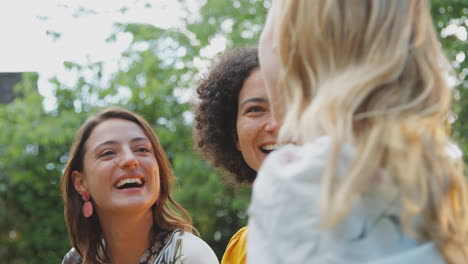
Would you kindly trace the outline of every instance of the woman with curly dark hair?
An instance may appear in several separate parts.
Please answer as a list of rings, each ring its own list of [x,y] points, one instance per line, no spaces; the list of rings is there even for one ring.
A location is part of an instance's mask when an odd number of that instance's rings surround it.
[[[196,145],[205,158],[216,167],[226,170],[239,183],[246,183],[251,184],[254,180],[262,162],[270,152],[278,147],[276,143],[278,124],[272,119],[263,79],[259,68],[258,51],[256,47],[237,48],[221,56],[213,65],[210,71],[201,82],[197,89],[199,101],[195,111],[196,124],[194,133]],[[245,263],[245,249],[247,229],[245,226],[234,235],[228,245],[222,260],[222,264],[231,263]]]

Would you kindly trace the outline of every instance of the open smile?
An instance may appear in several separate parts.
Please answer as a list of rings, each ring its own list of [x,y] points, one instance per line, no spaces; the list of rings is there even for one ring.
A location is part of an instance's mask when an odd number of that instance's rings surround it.
[[[144,186],[145,182],[143,178],[141,177],[136,177],[126,176],[128,177],[123,176],[125,177],[121,177],[114,183],[113,187],[119,190],[135,190],[140,189]]]
[[[121,180],[113,187],[117,187],[115,188],[119,189],[136,188],[141,187],[143,186],[143,182],[142,179],[138,178],[128,178],[126,179]]]
[[[268,154],[275,150],[276,150],[280,147],[279,146],[278,144],[264,144],[259,147],[260,151],[261,151],[266,154]]]

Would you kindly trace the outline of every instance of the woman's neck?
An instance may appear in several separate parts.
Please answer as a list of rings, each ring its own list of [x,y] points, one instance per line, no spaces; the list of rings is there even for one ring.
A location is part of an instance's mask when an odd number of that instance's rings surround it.
[[[150,240],[150,233],[152,230],[153,220],[152,211],[150,210],[141,214],[103,215],[99,215],[105,241],[107,246],[108,254],[111,260],[112,264],[120,264],[137,263],[141,256],[148,247]]]

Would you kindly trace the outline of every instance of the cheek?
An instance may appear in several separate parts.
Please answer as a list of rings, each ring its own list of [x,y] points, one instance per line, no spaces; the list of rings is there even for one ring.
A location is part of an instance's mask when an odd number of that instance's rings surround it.
[[[104,185],[108,185],[112,180],[114,170],[118,164],[118,161],[109,161],[105,162],[102,162],[95,166],[88,168],[87,169],[87,181],[90,185],[91,186],[97,186],[97,188],[101,188],[100,186]]]
[[[147,167],[149,169],[149,173],[152,174],[152,178],[154,182],[155,186],[157,186],[159,189],[160,183],[160,170],[157,161],[153,160],[148,160]]]
[[[153,196],[156,201],[158,200],[161,194],[162,187],[161,184],[161,178],[159,170],[155,173],[156,176],[154,177],[153,186],[152,192],[151,192]]]
[[[237,123],[237,128],[238,144],[236,144],[240,147],[247,145],[248,141],[249,141],[250,135],[249,131],[250,131],[253,129],[245,120],[239,119]]]

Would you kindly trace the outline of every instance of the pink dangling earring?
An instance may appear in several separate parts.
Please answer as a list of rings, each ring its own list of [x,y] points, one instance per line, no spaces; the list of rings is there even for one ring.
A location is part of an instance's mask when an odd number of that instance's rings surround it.
[[[85,201],[82,208],[82,211],[85,218],[90,218],[93,213],[93,206],[91,202],[90,201],[90,194],[88,193],[82,195],[82,199]]]

